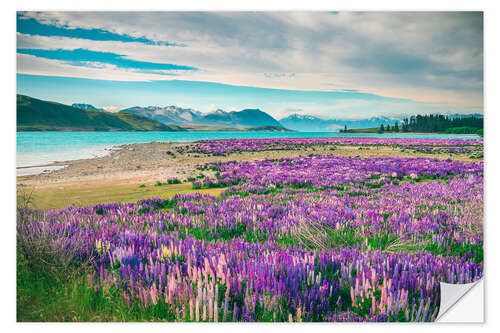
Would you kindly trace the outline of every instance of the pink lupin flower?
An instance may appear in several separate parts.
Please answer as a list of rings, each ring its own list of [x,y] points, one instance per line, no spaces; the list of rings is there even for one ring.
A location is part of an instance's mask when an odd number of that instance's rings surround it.
[[[218,304],[217,300],[215,300],[214,305],[214,322],[218,322]]]
[[[196,318],[196,322],[199,322],[200,320],[200,304],[198,296],[196,300],[195,310]]]
[[[130,299],[129,295],[124,291],[126,290],[122,290],[122,294],[124,298],[127,305],[128,306],[130,306]]]
[[[155,305],[157,304],[157,293],[156,284],[153,283],[153,284],[150,290],[150,294],[152,303]]]
[[[190,319],[190,321],[193,321],[194,319],[194,306],[193,299],[190,299],[189,302]]]
[[[302,322],[302,317],[301,319],[302,313],[300,305],[297,309],[297,314],[296,312],[297,320],[298,322]]]
[[[87,280],[89,284],[93,284],[92,283],[94,279],[94,273],[89,274],[87,276]]]
[[[387,298],[386,289],[384,288],[383,287],[381,297],[381,301],[379,307],[381,313],[385,313],[384,308],[387,302]]]
[[[213,302],[212,298],[209,298],[208,313],[209,317],[209,321],[212,321],[213,317]]]
[[[372,302],[371,313],[372,316],[375,315],[376,309],[376,300],[373,294],[371,297]]]

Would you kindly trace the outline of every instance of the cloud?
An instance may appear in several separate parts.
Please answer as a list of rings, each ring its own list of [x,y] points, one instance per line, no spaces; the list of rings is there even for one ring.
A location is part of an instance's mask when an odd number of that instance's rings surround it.
[[[62,61],[78,66],[85,66],[86,63],[98,63],[114,65],[119,68],[159,71],[163,70],[169,71],[176,70],[180,71],[193,70],[197,69],[193,67],[173,64],[158,63],[132,60],[115,53],[109,52],[92,51],[84,49],[77,49],[69,50],[59,49],[55,50],[33,49],[26,49],[20,48],[17,52],[21,54],[32,55],[36,57]]]
[[[77,66],[63,61],[41,58],[30,55],[17,54],[17,73],[22,74],[49,76],[73,77],[90,79],[120,81],[150,81],[163,79],[166,76],[159,74],[138,72],[132,69],[119,68],[114,65],[102,63],[97,64],[90,64],[87,66]]]
[[[348,89],[423,102],[449,103],[481,108],[483,103],[483,18],[480,12],[463,13],[457,12],[369,12],[365,13],[349,12],[206,12],[23,12],[21,22],[26,26],[18,31],[18,49],[63,50],[83,50],[120,55],[120,60],[159,64],[174,64],[199,69],[195,71],[187,70],[174,73],[178,79],[277,89],[316,90],[326,91]],[[83,59],[78,65],[88,66],[90,72],[79,70],[60,59],[39,58],[30,58],[30,67],[17,66],[21,73],[63,76],[93,77],[127,81],[146,80],[167,80],[173,78],[158,72],[138,73],[110,62],[98,69],[95,58]],[[26,27],[34,22],[40,25],[39,29]]]
[[[164,41],[155,41],[142,37],[134,37],[127,34],[121,34],[113,33],[109,31],[101,29],[96,29],[68,28],[68,26],[62,26],[47,24],[43,24],[32,18],[23,15],[23,13],[19,13],[17,16],[17,31],[24,34],[47,36],[56,36],[67,37],[91,40],[102,41],[138,42],[150,45],[181,46],[181,45]]]

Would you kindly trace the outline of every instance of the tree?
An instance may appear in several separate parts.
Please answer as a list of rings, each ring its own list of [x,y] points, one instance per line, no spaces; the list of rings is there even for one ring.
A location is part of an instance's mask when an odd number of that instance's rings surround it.
[[[384,132],[384,127],[382,123],[380,127],[380,132]]]
[[[483,118],[472,116],[465,116],[453,118],[438,114],[429,114],[427,115],[415,115],[410,117],[409,120],[405,119],[403,121],[402,130],[405,132],[452,132],[457,128],[461,128],[465,127],[477,130],[483,128]]]
[[[395,132],[399,132],[399,129],[398,122],[395,122],[394,129]]]

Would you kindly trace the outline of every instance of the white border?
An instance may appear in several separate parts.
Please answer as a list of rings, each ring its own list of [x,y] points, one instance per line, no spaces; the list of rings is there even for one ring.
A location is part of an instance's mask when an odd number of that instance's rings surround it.
[[[497,256],[500,251],[498,247],[500,234],[498,226],[500,223],[498,211],[500,194],[498,155],[500,124],[499,119],[500,107],[498,100],[500,83],[498,79],[500,59],[498,37],[500,30],[500,16],[495,1],[475,1],[453,0],[448,1],[422,0],[408,4],[401,1],[372,1],[366,0],[334,1],[319,1],[315,0],[301,1],[292,0],[280,3],[267,0],[256,0],[246,3],[226,0],[161,2],[147,0],[110,3],[94,0],[89,0],[82,2],[25,0],[2,4],[1,16],[3,52],[1,53],[2,61],[1,111],[2,159],[1,205],[3,214],[1,219],[2,269],[0,275],[3,289],[1,313],[3,327],[24,331],[45,331],[52,332],[72,330],[79,331],[95,330],[108,332],[117,329],[130,332],[147,329],[166,330],[214,329],[218,331],[285,330],[289,332],[307,329],[311,329],[331,332],[338,329],[379,331],[384,332],[403,329],[411,331],[418,330],[437,330],[450,329],[467,332],[491,328],[499,323],[499,301]],[[485,22],[485,69],[484,73],[485,97],[485,159],[486,163],[485,218],[485,241],[486,325],[422,324],[412,324],[401,326],[401,324],[315,324],[303,325],[231,324],[215,326],[211,325],[169,324],[15,324],[15,317],[15,202],[15,94],[16,90],[15,77],[15,33],[16,29],[15,10],[217,10],[387,10],[391,11],[402,10],[434,11],[449,10],[483,10]]]

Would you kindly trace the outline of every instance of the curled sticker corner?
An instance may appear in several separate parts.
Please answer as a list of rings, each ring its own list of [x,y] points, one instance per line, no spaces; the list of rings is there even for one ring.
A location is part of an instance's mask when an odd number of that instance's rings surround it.
[[[440,303],[440,307],[439,312],[437,316],[436,321],[440,321],[441,318],[471,290],[475,286],[483,280],[481,279],[472,283],[464,284],[452,284],[441,282],[440,284],[441,292]]]

